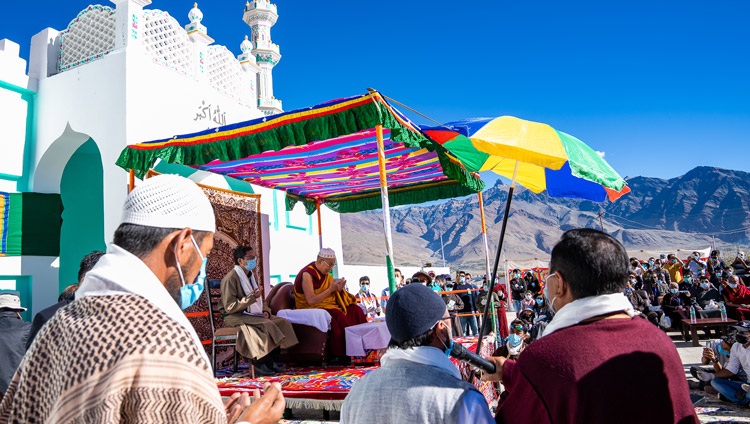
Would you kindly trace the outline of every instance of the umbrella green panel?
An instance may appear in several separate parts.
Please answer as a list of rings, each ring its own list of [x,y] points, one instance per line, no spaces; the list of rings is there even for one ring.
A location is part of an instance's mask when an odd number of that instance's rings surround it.
[[[96,250],[105,251],[106,247],[104,232],[103,168],[100,152],[94,140],[90,139],[80,146],[68,161],[63,171],[60,188],[60,194],[64,209],[62,213],[62,226],[60,230],[60,251],[59,290],[77,282],[77,275],[81,259],[90,252]]]

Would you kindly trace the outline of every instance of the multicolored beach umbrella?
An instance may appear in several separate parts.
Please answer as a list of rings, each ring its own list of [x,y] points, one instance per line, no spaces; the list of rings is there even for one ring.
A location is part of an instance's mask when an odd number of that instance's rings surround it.
[[[544,124],[508,116],[495,118],[481,118],[452,122],[440,127],[422,127],[423,133],[446,149],[472,171],[491,171],[511,179],[489,290],[493,291],[515,185],[520,184],[536,193],[546,190],[550,196],[585,199],[600,202],[608,198],[613,201],[630,191],[624,179],[605,161],[601,155],[577,138]],[[490,305],[489,301],[485,308],[480,334],[485,334]],[[481,336],[476,346],[479,354],[482,342]]]
[[[624,179],[593,149],[574,136],[557,130],[546,124],[525,120],[509,116],[495,118],[481,118],[450,122],[441,127],[423,127],[423,132],[430,138],[443,146],[472,172],[492,171],[515,181],[537,194],[545,190],[552,197],[577,198],[600,202],[606,199],[613,201],[630,191]]]

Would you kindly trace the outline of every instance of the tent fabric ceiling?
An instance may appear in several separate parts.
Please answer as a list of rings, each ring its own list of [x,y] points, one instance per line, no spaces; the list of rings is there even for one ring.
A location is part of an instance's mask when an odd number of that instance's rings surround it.
[[[372,92],[365,95],[342,99],[303,109],[231,125],[212,130],[132,145],[123,150],[117,162],[122,168],[135,170],[139,177],[153,166],[158,157],[169,163],[179,163],[265,187],[283,190],[287,192],[287,208],[292,208],[296,202],[303,202],[308,213],[312,213],[317,201],[341,213],[375,209],[381,207],[376,133],[374,128],[378,123],[383,125],[385,152],[390,204],[394,206],[468,195],[482,190],[484,185],[477,175],[471,173],[441,146],[423,136],[416,126],[384,100],[378,92]]]

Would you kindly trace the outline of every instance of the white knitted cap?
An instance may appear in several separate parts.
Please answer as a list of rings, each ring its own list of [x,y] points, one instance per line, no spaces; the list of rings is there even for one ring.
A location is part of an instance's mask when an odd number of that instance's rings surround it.
[[[319,252],[318,256],[319,258],[328,259],[336,259],[336,256],[334,250],[329,248],[322,248]]]
[[[128,195],[123,210],[122,223],[127,223],[151,227],[164,228],[189,228],[199,231],[215,232],[216,228],[214,211],[208,199],[203,192],[193,181],[180,176],[165,174],[146,179],[143,183],[136,186]]]

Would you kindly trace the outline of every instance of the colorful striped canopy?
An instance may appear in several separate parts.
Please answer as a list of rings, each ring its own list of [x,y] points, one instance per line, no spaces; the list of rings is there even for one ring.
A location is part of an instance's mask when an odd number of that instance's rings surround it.
[[[495,118],[480,118],[451,122],[439,127],[422,127],[424,134],[444,147],[472,172],[491,171],[516,181],[533,192],[539,193],[545,190],[552,197],[578,198],[600,202],[606,199],[613,201],[630,191],[624,179],[593,149],[575,137],[553,128],[549,125],[508,116]],[[517,172],[513,174],[517,164]]]
[[[365,95],[342,99],[307,108],[177,137],[132,145],[123,150],[117,162],[123,168],[136,170],[140,177],[160,159],[231,177],[261,186],[286,191],[288,210],[298,201],[303,202],[309,214],[313,212],[317,202],[341,213],[382,208],[380,192],[375,125],[383,125],[389,197],[391,206],[417,203],[472,194],[482,190],[484,185],[477,175],[470,173],[460,162],[437,143],[425,137],[414,124],[387,103],[379,93],[372,92]]]

